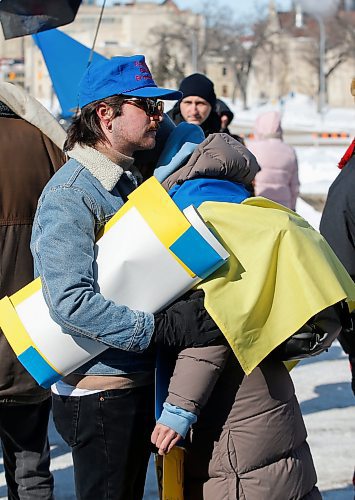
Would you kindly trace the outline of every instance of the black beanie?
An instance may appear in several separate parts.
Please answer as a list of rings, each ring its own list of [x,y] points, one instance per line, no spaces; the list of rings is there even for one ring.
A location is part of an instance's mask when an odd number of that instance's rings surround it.
[[[203,74],[195,73],[185,78],[181,81],[179,89],[183,94],[183,98],[190,96],[198,96],[204,99],[214,108],[216,103],[216,95],[214,89],[214,85],[212,81]]]

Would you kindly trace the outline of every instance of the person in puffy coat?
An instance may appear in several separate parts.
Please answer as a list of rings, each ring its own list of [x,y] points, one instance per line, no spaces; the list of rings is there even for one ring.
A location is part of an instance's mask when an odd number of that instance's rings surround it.
[[[255,139],[248,141],[247,146],[250,151],[254,154],[261,167],[261,171],[256,175],[254,185],[255,195],[267,198],[283,205],[290,209],[295,210],[297,199],[299,192],[298,164],[295,150],[291,146],[283,142],[281,122],[281,114],[277,111],[269,111],[258,116],[255,122],[253,131]]]
[[[162,413],[152,434],[152,440],[161,454],[169,452],[182,436],[186,438],[184,499],[189,500],[289,500],[293,499],[320,500],[321,496],[316,486],[317,478],[310,450],[306,441],[307,434],[290,375],[282,362],[268,355],[247,377],[228,344],[222,342],[217,345],[182,350],[178,355]],[[187,205],[187,199],[197,207],[205,200],[224,201],[239,203],[249,196],[244,186],[250,182],[259,170],[259,166],[254,157],[246,148],[226,134],[214,134],[199,145],[187,163],[176,154],[170,163],[166,157],[161,160],[155,174],[181,209]]]

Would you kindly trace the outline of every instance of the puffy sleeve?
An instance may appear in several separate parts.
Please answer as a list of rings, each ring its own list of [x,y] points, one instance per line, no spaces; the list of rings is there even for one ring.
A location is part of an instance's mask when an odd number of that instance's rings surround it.
[[[191,412],[198,416],[201,410],[208,400],[219,377],[231,353],[231,349],[225,345],[214,345],[198,348],[190,348],[182,350],[178,356],[173,374],[170,381],[166,402]]]

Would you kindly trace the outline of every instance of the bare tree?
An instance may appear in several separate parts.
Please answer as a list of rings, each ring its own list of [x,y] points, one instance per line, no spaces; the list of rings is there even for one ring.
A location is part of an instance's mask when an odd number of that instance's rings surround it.
[[[215,20],[215,24],[211,27],[208,34],[213,40],[213,46],[209,51],[210,54],[222,59],[225,65],[229,67],[233,74],[234,84],[232,96],[233,101],[235,101],[237,90],[239,90],[243,104],[244,109],[248,108],[247,95],[249,80],[257,54],[263,51],[265,54],[273,52],[274,43],[273,39],[275,32],[270,27],[266,18],[258,20],[250,24],[240,23],[227,16],[222,18],[220,17]]]
[[[154,77],[158,85],[165,85],[165,83],[170,71],[170,64],[171,56],[169,52],[167,40],[166,41],[167,36],[162,33],[161,42],[158,46],[158,56],[152,60],[151,64]]]
[[[205,17],[199,14],[193,14],[183,11],[176,15],[173,21],[160,26],[155,32],[150,35],[150,44],[157,49],[157,55],[156,62],[152,64],[152,68],[157,80],[161,85],[171,81],[177,85],[186,74],[193,72],[205,72],[204,58],[206,51],[205,22]]]
[[[191,23],[192,19],[182,15],[176,17],[173,24],[162,26],[151,36],[151,43],[157,47],[158,61],[153,67],[154,73],[161,84],[172,80],[178,83],[181,78],[192,71],[205,72],[207,60],[215,59],[223,63],[229,70],[233,76],[233,86],[232,97],[234,101],[239,91],[245,110],[248,106],[247,97],[247,91],[250,77],[256,55],[261,51],[266,55],[274,54],[274,41],[275,29],[270,28],[265,12],[260,10],[260,19],[253,18],[245,22],[236,21],[231,10],[214,2],[205,2],[202,7],[200,15],[195,18],[195,23]]]
[[[233,18],[233,14],[231,10],[227,8],[222,9],[218,2],[212,2],[206,1],[201,6],[200,13],[195,15],[195,17],[190,17],[182,11],[180,14],[176,16],[173,23],[162,25],[150,36],[152,45],[157,47],[159,54],[165,54],[165,46],[169,46],[170,60],[170,64],[164,70],[166,80],[170,79],[177,74],[185,76],[187,73],[196,72],[205,72],[206,68],[206,59],[216,54],[223,55],[224,59],[228,59],[228,47],[232,48],[234,45],[235,29],[239,29],[239,26],[231,22]]]
[[[355,20],[352,16],[344,15],[345,13],[339,12],[334,16],[324,19],[325,37],[324,63],[325,97],[328,102],[328,93],[327,91],[329,78],[334,71],[341,65],[350,60],[354,60],[355,55],[354,50],[355,36],[354,32]],[[316,20],[311,16],[305,15],[304,28],[304,32],[310,39],[309,50],[304,54],[304,58],[317,76],[318,80],[318,92],[319,94],[321,85],[320,78],[320,35],[319,31],[320,27]]]

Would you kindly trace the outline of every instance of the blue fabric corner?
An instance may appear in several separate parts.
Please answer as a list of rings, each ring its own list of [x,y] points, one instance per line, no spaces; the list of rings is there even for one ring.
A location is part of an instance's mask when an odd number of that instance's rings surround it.
[[[42,357],[35,348],[31,346],[18,356],[18,359],[26,369],[37,382],[40,385],[45,388],[48,388],[54,383],[62,378],[62,375],[55,371]]]
[[[193,179],[187,180],[181,185],[176,184],[169,192],[169,194],[178,207],[182,210],[192,204],[197,208],[205,201],[240,203],[251,195],[246,187],[241,184],[227,180],[214,178],[195,178]]]
[[[190,226],[188,230],[177,240],[171,245],[170,250],[192,271],[199,277],[203,279],[207,277],[225,262],[217,252],[213,249],[193,226]]]

